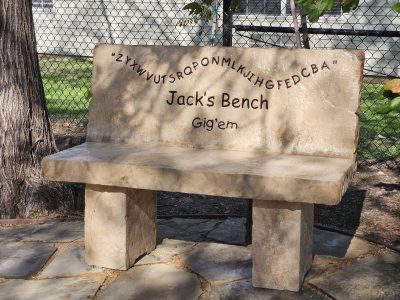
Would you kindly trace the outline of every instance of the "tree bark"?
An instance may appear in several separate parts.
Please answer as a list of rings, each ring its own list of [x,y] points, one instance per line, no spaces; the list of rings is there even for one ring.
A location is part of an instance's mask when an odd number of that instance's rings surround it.
[[[294,0],[290,0],[291,14],[292,14],[294,30],[295,31],[296,45],[297,48],[302,48],[301,43],[300,33],[298,23],[297,16],[296,5]]]
[[[310,45],[308,32],[307,17],[305,16],[301,16],[301,26],[302,30],[303,44],[304,48],[309,49],[310,49]]]
[[[44,99],[44,92],[39,67],[32,11],[31,0],[0,0],[0,7],[0,144],[0,218],[28,217],[34,212],[42,212],[50,207],[58,204],[61,199],[51,202],[61,195],[54,186],[43,181],[41,173],[40,163],[43,157],[57,151],[54,139],[51,130]],[[61,197],[70,196],[71,192]]]

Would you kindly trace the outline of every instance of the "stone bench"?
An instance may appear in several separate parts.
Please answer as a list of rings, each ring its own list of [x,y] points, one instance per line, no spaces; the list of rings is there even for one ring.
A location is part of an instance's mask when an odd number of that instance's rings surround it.
[[[258,49],[204,47],[179,47],[100,45],[95,48],[87,143],[46,157],[42,163],[45,178],[49,180],[86,183],[85,232],[86,262],[91,265],[124,270],[132,266],[138,258],[154,249],[156,244],[156,190],[247,198],[253,199],[253,218],[252,241],[253,265],[252,281],[255,287],[298,291],[312,260],[313,203],[332,205],[338,204],[355,170],[355,159],[358,134],[358,118],[360,87],[362,82],[363,54],[357,51],[337,50]]]

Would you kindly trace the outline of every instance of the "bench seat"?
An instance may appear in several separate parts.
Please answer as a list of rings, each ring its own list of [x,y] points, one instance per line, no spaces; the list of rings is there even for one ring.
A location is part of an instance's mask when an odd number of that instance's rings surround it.
[[[285,154],[271,154],[251,151],[247,152],[218,149],[214,150],[182,148],[174,146],[152,145],[139,145],[108,143],[89,142],[47,157],[43,161],[43,169],[47,179],[110,186],[115,186],[142,189],[171,191],[256,199],[328,204],[333,205],[339,203],[343,192],[347,187],[350,178],[355,166],[354,159],[348,158],[312,156]]]

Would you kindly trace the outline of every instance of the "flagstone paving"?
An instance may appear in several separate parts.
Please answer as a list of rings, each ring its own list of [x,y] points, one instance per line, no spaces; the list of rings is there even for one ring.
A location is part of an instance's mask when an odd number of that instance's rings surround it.
[[[85,255],[83,246],[75,245],[71,245],[66,248],[60,251],[59,255],[55,257],[41,273],[38,277],[42,278],[63,277],[95,272],[102,272],[102,268],[89,266],[85,263],[84,258]]]
[[[71,278],[45,279],[43,280],[11,280],[4,283],[0,284],[0,291],[1,299],[14,300],[34,300],[73,299],[90,299],[94,297],[97,291],[104,280],[104,276],[88,277],[81,276],[83,277]]]
[[[251,245],[245,245],[245,218],[231,218],[219,220],[173,218],[158,220],[158,246],[153,252],[139,260],[134,267],[127,271],[117,271],[89,266],[84,262],[83,229],[83,222],[64,222],[32,226],[15,227],[10,229],[0,229],[0,299],[174,299],[198,299],[202,300],[231,299],[255,300],[260,299],[398,299],[400,294],[400,255],[385,248],[354,237],[314,228],[314,262],[301,291],[297,293],[254,288],[251,284]]]
[[[10,242],[4,243],[2,242],[0,249],[0,278],[26,278],[39,270],[47,261],[56,249],[53,245],[41,243],[26,243]]]

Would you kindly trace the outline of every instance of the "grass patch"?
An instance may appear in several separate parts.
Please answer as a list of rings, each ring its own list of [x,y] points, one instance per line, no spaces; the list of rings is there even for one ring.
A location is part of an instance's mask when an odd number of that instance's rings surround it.
[[[376,111],[386,103],[386,100],[382,99],[381,94],[382,84],[377,84],[365,83],[362,90],[361,101],[360,130],[360,139],[359,143],[360,151],[360,155],[365,159],[381,161],[400,159],[400,114],[392,112],[388,114],[378,114]]]
[[[71,119],[76,120],[87,119],[90,99],[91,74],[92,64],[90,60],[79,58],[69,58],[49,56],[41,56],[40,63],[48,110],[52,118],[63,119]],[[365,83],[362,90],[360,128],[359,154],[363,159],[381,161],[400,159],[400,114],[396,113],[391,113],[387,115],[376,114],[376,110],[386,102],[380,96],[381,84]]]
[[[48,56],[43,56],[39,59],[47,106],[49,113],[52,118],[65,119],[87,119],[90,98],[91,76],[92,62],[86,59],[76,58],[67,58]]]

